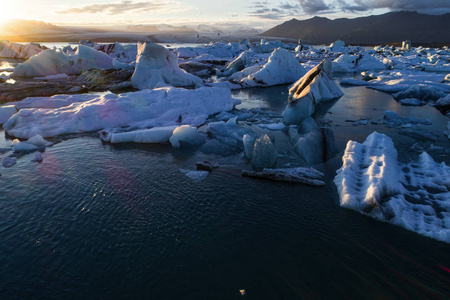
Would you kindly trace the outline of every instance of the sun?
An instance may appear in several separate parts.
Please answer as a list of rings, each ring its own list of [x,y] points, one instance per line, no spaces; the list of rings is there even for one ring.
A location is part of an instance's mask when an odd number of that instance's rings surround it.
[[[7,1],[9,2],[3,3],[0,6],[0,35],[8,34],[5,31],[4,25],[9,22],[13,19],[17,18],[18,16],[16,13],[17,9],[16,4],[10,3],[12,1]]]

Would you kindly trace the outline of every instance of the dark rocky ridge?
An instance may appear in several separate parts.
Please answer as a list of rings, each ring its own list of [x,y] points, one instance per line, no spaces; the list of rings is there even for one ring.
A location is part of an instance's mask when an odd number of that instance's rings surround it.
[[[450,13],[442,15],[430,15],[420,14],[416,12],[392,12],[381,15],[363,17],[352,19],[343,18],[332,20],[321,17],[316,17],[306,20],[301,21],[293,19],[277,26],[261,34],[264,36],[300,39],[306,43],[315,44],[327,44],[340,39],[349,44],[375,44],[398,43],[404,40],[409,40],[415,45],[420,44],[424,45],[433,44],[450,44]]]

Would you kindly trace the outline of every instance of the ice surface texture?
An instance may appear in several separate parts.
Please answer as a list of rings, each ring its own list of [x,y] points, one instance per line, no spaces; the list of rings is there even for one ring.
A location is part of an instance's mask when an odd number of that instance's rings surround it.
[[[322,101],[326,101],[341,97],[343,93],[333,80],[330,78],[331,70],[331,63],[329,59],[326,59],[312,69],[296,82],[292,86],[289,90],[289,103],[282,115],[284,123],[289,124],[297,124],[302,122],[306,118],[312,115],[315,109],[316,104]]]
[[[169,86],[194,86],[202,81],[200,78],[194,75],[190,74],[179,68],[177,56],[162,46],[152,43],[138,43],[138,53],[137,57],[136,68],[131,80],[133,87],[140,89],[152,89],[156,87]]]
[[[78,74],[82,71],[92,69],[102,69],[113,68],[113,59],[105,53],[96,50],[87,46],[79,45],[75,55],[67,55],[59,50],[51,49],[46,50],[32,57],[27,61],[17,66],[14,70],[12,76],[27,77],[36,77],[60,74],[64,73],[68,75],[73,75]]]
[[[152,90],[145,90],[117,95],[113,94],[108,94],[100,96],[84,95],[77,95],[79,101],[67,106],[54,109],[22,109],[8,120],[3,126],[7,133],[18,138],[29,138],[38,134],[44,137],[51,137],[66,134],[71,134],[96,131],[107,128],[115,128],[127,126],[132,126],[136,128],[147,128],[188,124],[195,126],[203,124],[208,116],[219,112],[232,110],[237,101],[231,97],[230,89],[223,88],[210,88],[205,87],[194,90],[188,90],[176,88],[163,88]],[[90,101],[84,101],[86,97]]]
[[[297,60],[293,55],[283,48],[275,49],[262,69],[252,74],[241,80],[241,84],[245,87],[264,86],[270,86],[295,82],[299,77],[303,76],[306,72],[302,65]]]
[[[391,139],[385,135],[375,132],[367,137],[366,141],[362,144],[352,141],[348,142],[343,158],[343,166],[337,171],[337,175],[334,180],[339,192],[341,206],[352,209],[380,220],[388,222],[429,237],[450,243],[450,168],[443,163],[436,163],[425,151],[421,154],[418,161],[403,165],[399,164],[397,160],[397,152]]]

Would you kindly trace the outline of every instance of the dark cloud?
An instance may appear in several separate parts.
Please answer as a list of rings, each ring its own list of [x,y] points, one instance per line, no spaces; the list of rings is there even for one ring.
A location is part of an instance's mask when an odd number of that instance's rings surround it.
[[[105,4],[97,4],[87,5],[83,7],[73,8],[68,9],[63,11],[59,11],[56,13],[63,14],[71,14],[94,13],[106,13],[110,15],[115,15],[124,13],[132,11],[134,12],[138,11],[142,12],[155,11],[166,7],[170,4],[156,1],[148,2],[122,1],[120,2],[111,3]]]
[[[374,9],[378,9],[383,8],[391,10],[399,10],[416,11],[426,13],[431,13],[436,14],[450,12],[450,0],[356,0],[350,1],[342,0],[338,0],[339,7],[344,10],[357,11],[362,11]]]
[[[292,0],[289,2],[282,2],[279,4],[271,4],[267,1],[254,1],[249,8],[252,9],[247,16],[257,17],[263,19],[277,20],[293,16],[298,16],[302,10],[299,1]]]
[[[308,14],[314,14],[321,11],[328,10],[331,8],[329,6],[325,4],[323,0],[299,0],[300,5],[304,12]]]

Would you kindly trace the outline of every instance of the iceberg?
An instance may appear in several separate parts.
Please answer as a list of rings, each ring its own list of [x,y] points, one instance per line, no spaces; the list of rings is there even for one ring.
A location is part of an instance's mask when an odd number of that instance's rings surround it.
[[[2,166],[6,168],[8,168],[16,164],[17,163],[16,159],[9,157],[3,157],[1,160]]]
[[[312,115],[315,109],[316,104],[322,101],[328,101],[342,96],[343,93],[334,81],[330,78],[331,74],[331,60],[326,59],[312,69],[289,88],[289,102],[285,110],[282,115],[284,124],[297,124],[302,122],[306,118]]]
[[[385,64],[373,56],[369,54],[343,54],[332,62],[333,68],[333,73],[348,73],[366,71],[383,70],[387,69],[386,68]]]
[[[302,122],[300,126],[300,131],[293,127],[290,128],[288,132],[291,144],[294,150],[297,154],[306,164],[311,165],[322,163],[332,158],[335,154],[339,152],[336,145],[333,131],[329,128],[319,128],[313,118],[309,117]]]
[[[279,48],[274,50],[269,58],[268,62],[258,71],[241,80],[242,84],[247,87],[262,86],[270,86],[295,82],[299,77],[303,76],[306,72],[302,65],[297,60],[293,55],[283,48]]]
[[[156,87],[171,86],[176,86],[180,87],[187,86],[194,86],[197,84],[202,83],[202,79],[194,75],[188,73],[178,67],[178,59],[176,55],[165,48],[163,46],[152,43],[147,43],[138,43],[138,52],[136,64],[136,68],[131,79],[133,87],[139,89],[152,89]]]
[[[37,43],[22,44],[16,43],[10,43],[6,41],[0,41],[0,58],[4,58],[27,59],[47,49],[48,48],[44,47]]]
[[[252,64],[252,56],[256,54],[253,50],[249,50],[243,52],[234,60],[227,64],[223,71],[222,71],[217,75],[226,76],[227,76],[242,70],[246,68],[248,66]]]
[[[44,77],[50,75],[55,75],[64,73],[68,75],[75,75],[79,74],[83,71],[91,69],[104,69],[113,68],[113,59],[105,53],[96,50],[87,46],[79,45],[75,54],[71,55],[67,55],[59,50],[53,49],[49,49],[42,52],[37,55],[33,56],[27,61],[16,66],[12,75],[14,77]]]
[[[7,134],[20,138],[29,138],[38,134],[44,137],[51,137],[66,134],[74,134],[130,126],[138,129],[188,124],[194,126],[198,126],[204,123],[209,115],[231,110],[239,101],[232,98],[230,90],[225,88],[214,88],[204,87],[194,90],[181,89],[173,88],[161,88],[153,90],[144,90],[132,93],[97,95],[73,95],[78,101],[66,106],[53,109],[38,108],[22,109],[10,118],[3,126]]]
[[[266,134],[256,139],[253,145],[252,157],[251,162],[252,167],[257,170],[262,170],[262,169],[274,167],[276,164],[278,155],[276,149],[271,140],[269,136]]]
[[[357,211],[382,221],[388,222],[429,237],[445,242],[450,243],[450,194],[449,190],[450,182],[450,168],[444,163],[437,163],[424,151],[417,161],[406,164],[400,164],[397,159],[398,154],[391,139],[386,135],[373,132],[363,144],[353,141],[349,141],[342,159],[344,164],[337,172],[334,182],[338,189],[341,206]]]
[[[196,128],[188,125],[183,125],[179,127],[178,127],[174,130],[172,135],[169,140],[173,147],[178,148],[182,145],[189,145],[187,146],[197,145],[201,144],[205,142],[206,137],[203,133],[198,132]]]
[[[15,114],[18,110],[15,105],[2,105],[4,106],[0,106],[0,124],[4,124],[11,116]]]

